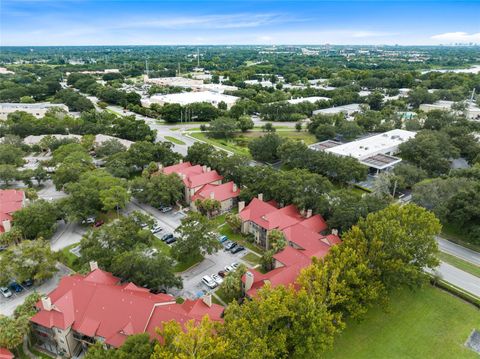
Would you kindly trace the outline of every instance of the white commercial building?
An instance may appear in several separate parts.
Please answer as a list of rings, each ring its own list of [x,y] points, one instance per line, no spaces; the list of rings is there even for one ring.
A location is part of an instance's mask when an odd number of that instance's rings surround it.
[[[328,152],[340,156],[347,156],[355,158],[361,163],[377,171],[384,170],[390,168],[402,160],[394,155],[399,152],[399,145],[415,137],[415,132],[400,129],[396,129],[387,132],[375,135],[358,140],[343,144],[339,142],[329,140],[310,145],[311,149]]]
[[[58,140],[67,139],[75,139],[81,141],[82,137],[81,135],[71,134],[51,134],[49,135],[31,135],[24,138],[23,142],[28,145],[36,145],[40,143],[45,137],[49,137],[54,138]],[[108,135],[100,134],[95,135],[94,144],[97,145],[101,145],[107,141],[114,139],[119,142],[128,149],[134,142],[129,140],[123,139]]]
[[[327,97],[313,96],[311,97],[306,97],[291,99],[287,101],[288,103],[293,104],[297,104],[305,102],[314,103],[315,103],[319,101],[328,101],[331,99]]]
[[[362,111],[362,108],[360,104],[349,104],[347,105],[327,108],[313,111],[313,115],[321,114],[324,115],[333,115],[341,113],[343,113],[347,119],[351,119],[354,114]]]
[[[181,77],[173,77],[151,78],[144,76],[144,82],[149,84],[153,84],[161,86],[167,86],[178,87],[188,89],[195,91],[210,91],[215,92],[222,93],[226,91],[234,91],[238,89],[236,86],[232,86],[220,84],[215,84],[211,83],[205,84],[203,80]]]
[[[34,103],[30,104],[24,103],[0,103],[0,119],[5,120],[9,114],[17,111],[21,111],[26,112],[38,118],[43,117],[47,111],[51,108],[59,108],[65,110],[67,113],[69,109],[65,104],[54,104],[46,102],[47,103]]]
[[[152,104],[155,103],[162,105],[169,103],[174,103],[179,104],[183,106],[188,105],[193,103],[197,103],[206,102],[218,107],[219,103],[223,102],[227,104],[227,108],[231,108],[239,98],[239,97],[232,96],[210,91],[201,91],[199,92],[191,92],[179,93],[163,95],[156,95],[152,96],[148,99],[142,100],[142,105],[148,107]]]
[[[421,104],[419,108],[423,111],[427,112],[435,110],[448,111],[452,111],[452,106],[456,103],[453,101],[439,100],[432,104]],[[468,119],[473,120],[480,120],[480,108],[474,104],[468,104],[467,102],[465,111],[453,111],[459,113],[463,112]]]

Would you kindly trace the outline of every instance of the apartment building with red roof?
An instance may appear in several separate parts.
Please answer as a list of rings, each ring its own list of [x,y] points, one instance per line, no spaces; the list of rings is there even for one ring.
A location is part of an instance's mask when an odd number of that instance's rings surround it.
[[[208,199],[214,199],[220,202],[220,206],[219,213],[223,213],[228,211],[232,209],[236,204],[240,191],[236,184],[232,181],[218,185],[212,184],[206,184],[192,196],[190,206],[192,210],[197,210],[195,202],[198,200],[202,201]]]
[[[26,200],[24,191],[12,189],[8,189],[4,190],[0,190],[0,233],[2,233],[10,231],[12,225],[11,224],[12,218],[13,213],[21,209],[25,204]]]
[[[163,322],[174,320],[182,324],[190,320],[199,321],[207,314],[214,321],[221,321],[223,307],[211,302],[211,297],[207,294],[203,299],[187,300],[181,304],[177,304],[174,297],[166,294],[151,294],[148,289],[139,287],[132,283],[121,283],[120,279],[107,272],[101,270],[92,261],[90,274],[84,275],[76,274],[62,278],[58,286],[37,304],[38,311],[31,319],[33,333],[38,339],[38,345],[53,354],[68,357],[77,355],[94,343],[100,341],[108,347],[116,348],[122,345],[128,336],[141,333],[149,333],[152,338],[157,337],[155,329],[162,326]]]
[[[274,229],[281,230],[288,244],[283,250],[274,255],[274,269],[266,273],[261,273],[254,269],[249,269],[243,277],[244,294],[252,298],[260,288],[267,283],[273,286],[294,284],[302,269],[310,265],[313,257],[322,258],[326,256],[332,246],[341,242],[335,230],[330,234],[323,234],[328,230],[328,226],[322,216],[313,214],[310,210],[303,214],[299,212],[295,206],[291,205],[281,208],[273,201],[263,202],[263,196],[259,194],[259,198],[252,199],[248,206],[244,207],[244,203],[239,202],[239,215],[242,220],[242,233],[253,235],[257,244],[269,249],[268,236],[269,232]]]
[[[206,185],[208,184],[213,185],[221,185],[223,178],[216,170],[211,170],[208,166],[193,165],[189,162],[184,162],[160,169],[160,173],[169,174],[175,173],[181,177],[185,186],[185,201],[190,204],[192,201],[192,197]]]

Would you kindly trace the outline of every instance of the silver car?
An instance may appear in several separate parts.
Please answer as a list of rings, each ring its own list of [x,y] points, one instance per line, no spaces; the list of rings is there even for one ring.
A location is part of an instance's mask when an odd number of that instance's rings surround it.
[[[0,293],[6,298],[8,298],[12,296],[12,292],[6,287],[0,287]]]

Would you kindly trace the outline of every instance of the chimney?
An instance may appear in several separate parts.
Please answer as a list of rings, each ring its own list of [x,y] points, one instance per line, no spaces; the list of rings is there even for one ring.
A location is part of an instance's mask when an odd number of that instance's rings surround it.
[[[4,230],[4,232],[9,232],[11,229],[11,221],[7,219],[5,220],[3,220],[2,223]]]
[[[183,163],[183,159],[180,159],[179,163],[182,164]]]
[[[332,229],[331,232],[332,235],[338,236],[338,229]]]
[[[210,192],[210,199],[215,199],[215,194],[212,190],[212,192]]]
[[[312,210],[310,209],[307,210],[306,218],[310,218],[312,215]]]
[[[163,170],[163,164],[159,163],[158,166],[158,170],[161,171]]]
[[[190,190],[190,196],[193,196],[195,194],[195,190],[196,189],[192,188]]]
[[[181,172],[181,177],[183,180],[186,179],[186,175],[182,173]]]
[[[51,311],[53,308],[50,297],[46,296],[41,298],[43,308],[47,311]]]
[[[245,207],[245,201],[239,201],[238,204],[238,213],[240,213]]]
[[[94,271],[94,270],[98,269],[98,263],[95,261],[90,261],[89,263],[90,267],[90,271]]]
[[[245,274],[245,292],[247,292],[252,288],[254,280],[254,276],[252,272],[248,271]]]
[[[209,307],[213,306],[212,305],[212,295],[209,293],[205,294],[202,298],[202,301]]]
[[[208,166],[204,165],[202,166],[202,170],[204,173],[207,172],[207,167]]]
[[[209,168],[208,166],[206,172],[210,172],[211,170],[210,166]]]
[[[257,197],[258,197],[259,200],[263,201],[263,193],[259,193]]]
[[[238,189],[237,185],[235,185],[237,184],[233,182],[232,188],[232,192],[236,192]]]

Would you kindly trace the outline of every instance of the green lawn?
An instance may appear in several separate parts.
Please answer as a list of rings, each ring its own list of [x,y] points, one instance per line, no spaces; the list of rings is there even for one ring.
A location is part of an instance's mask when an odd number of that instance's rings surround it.
[[[255,265],[260,264],[260,259],[262,258],[253,253],[249,253],[242,257],[242,261],[243,260],[249,263],[254,266]]]
[[[392,296],[390,306],[385,311],[378,307],[370,309],[364,321],[348,323],[347,328],[336,340],[333,351],[324,356],[330,359],[394,359],[415,358],[456,359],[467,358],[478,359],[478,355],[471,351],[463,345],[474,328],[480,329],[480,316],[477,308],[441,290],[428,285],[422,289],[414,292],[407,289],[400,291]]]
[[[198,256],[200,257],[195,257],[188,260],[184,262],[180,262],[175,265],[174,268],[174,272],[178,273],[183,272],[193,266],[201,262],[205,258],[202,256]]]
[[[173,143],[180,145],[185,145],[187,144],[183,141],[174,137],[170,136],[165,136],[165,139]]]
[[[236,134],[234,138],[230,139],[216,139],[208,137],[205,132],[201,132],[189,133],[193,137],[234,153],[240,155],[251,157],[248,147],[248,143],[254,139],[265,135],[267,133],[260,131],[248,131],[250,132]],[[294,130],[290,130],[281,130],[276,132],[280,137],[302,141],[308,145],[317,142],[315,136],[307,132],[303,131],[299,132]]]
[[[462,270],[478,277],[480,277],[480,267],[472,263],[463,260],[459,258],[449,254],[442,252],[440,252],[438,256],[440,260],[441,260],[454,266]]]
[[[215,139],[207,137],[205,133],[198,132],[196,133],[190,133],[190,136],[203,141],[210,144],[234,153],[240,155],[244,156],[251,157],[250,153],[247,147],[238,146],[233,140],[219,139]]]
[[[79,271],[81,268],[77,261],[78,257],[71,253],[70,250],[71,249],[79,245],[79,243],[75,243],[64,248],[58,253],[59,258],[58,260],[68,267],[75,271]]]

